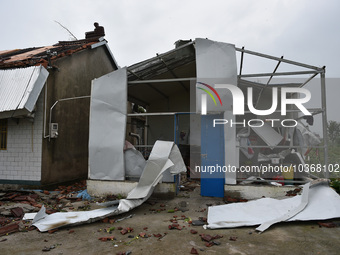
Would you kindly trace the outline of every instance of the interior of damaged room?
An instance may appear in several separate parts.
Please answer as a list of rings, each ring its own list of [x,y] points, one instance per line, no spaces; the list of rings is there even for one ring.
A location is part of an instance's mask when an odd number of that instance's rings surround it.
[[[319,51],[313,46],[291,51],[289,45],[253,41],[254,36],[225,36],[203,28],[197,33],[174,33],[163,38],[149,34],[147,40],[118,39],[121,28],[108,19],[91,14],[91,20],[85,19],[80,27],[64,19],[52,20],[52,26],[60,32],[45,39],[0,43],[0,247],[3,254],[38,254],[45,251],[54,254],[94,254],[100,251],[109,254],[251,254],[289,253],[336,254],[340,247],[337,241],[340,236],[340,120],[336,111],[337,79],[333,72],[336,67],[332,57],[317,58]],[[119,4],[107,3],[115,13],[129,16]],[[217,13],[213,5],[197,4],[201,8]],[[92,8],[104,13],[104,4],[100,2]],[[141,4],[126,3],[132,11]],[[277,7],[267,6],[272,12],[279,13]],[[233,0],[228,6],[238,6]],[[84,7],[79,7],[84,13],[89,11]],[[218,3],[226,8],[228,4]],[[6,30],[9,36],[14,33]]]

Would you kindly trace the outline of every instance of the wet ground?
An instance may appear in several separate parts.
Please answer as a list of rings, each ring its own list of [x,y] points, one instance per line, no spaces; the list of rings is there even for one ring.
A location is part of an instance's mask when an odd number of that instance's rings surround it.
[[[230,254],[340,254],[340,227],[331,228],[322,227],[315,221],[276,224],[261,234],[257,233],[254,227],[246,227],[231,229],[206,230],[201,226],[193,226],[199,219],[204,220],[207,215],[207,207],[211,205],[224,204],[223,200],[219,198],[208,198],[199,196],[199,186],[193,191],[181,191],[176,198],[163,200],[152,198],[141,206],[125,214],[119,215],[103,221],[87,224],[62,228],[52,233],[42,233],[35,229],[30,231],[14,233],[0,237],[0,254],[118,254]],[[120,221],[116,220],[132,215],[132,217]],[[336,219],[332,221],[323,221],[337,223],[340,219]]]

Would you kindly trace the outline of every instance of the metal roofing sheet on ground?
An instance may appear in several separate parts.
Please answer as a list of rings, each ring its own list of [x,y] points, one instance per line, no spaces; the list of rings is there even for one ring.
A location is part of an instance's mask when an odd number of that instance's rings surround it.
[[[37,99],[46,80],[48,76],[48,71],[44,67],[40,66],[30,66],[32,67],[4,70],[0,70],[0,112],[13,111],[21,109],[27,109],[30,113],[33,109]]]

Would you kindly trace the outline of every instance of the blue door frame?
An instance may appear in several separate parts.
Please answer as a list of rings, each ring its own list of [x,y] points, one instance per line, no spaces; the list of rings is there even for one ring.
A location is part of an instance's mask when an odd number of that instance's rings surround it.
[[[223,112],[222,114],[204,115],[201,116],[201,196],[218,197],[224,197],[225,174],[223,171],[211,173],[208,169],[218,166],[223,167],[225,163],[224,148],[224,129],[223,125],[218,125],[215,127],[213,127],[213,119],[223,119]]]

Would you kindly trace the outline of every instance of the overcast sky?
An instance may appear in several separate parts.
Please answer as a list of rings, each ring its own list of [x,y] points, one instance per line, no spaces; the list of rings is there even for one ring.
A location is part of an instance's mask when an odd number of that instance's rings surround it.
[[[326,65],[326,77],[339,78],[340,38],[339,28],[340,20],[340,1],[334,0],[219,0],[200,1],[196,0],[153,0],[122,0],[118,1],[100,0],[93,1],[87,0],[60,0],[56,1],[24,0],[1,0],[1,12],[0,19],[2,26],[1,31],[0,50],[18,49],[56,44],[59,41],[71,39],[69,33],[54,21],[59,22],[66,27],[79,39],[83,39],[85,32],[93,30],[93,23],[96,21],[105,28],[106,38],[119,66],[127,66],[172,49],[176,40],[183,39],[208,38],[213,40],[231,43],[239,47],[243,46],[247,49],[289,59],[304,63],[321,67]],[[340,107],[340,85],[336,82],[331,82],[327,89],[328,101],[328,119],[340,121],[340,115],[337,111]],[[258,71],[259,66],[252,66],[254,72]],[[271,63],[273,70],[276,63]]]

